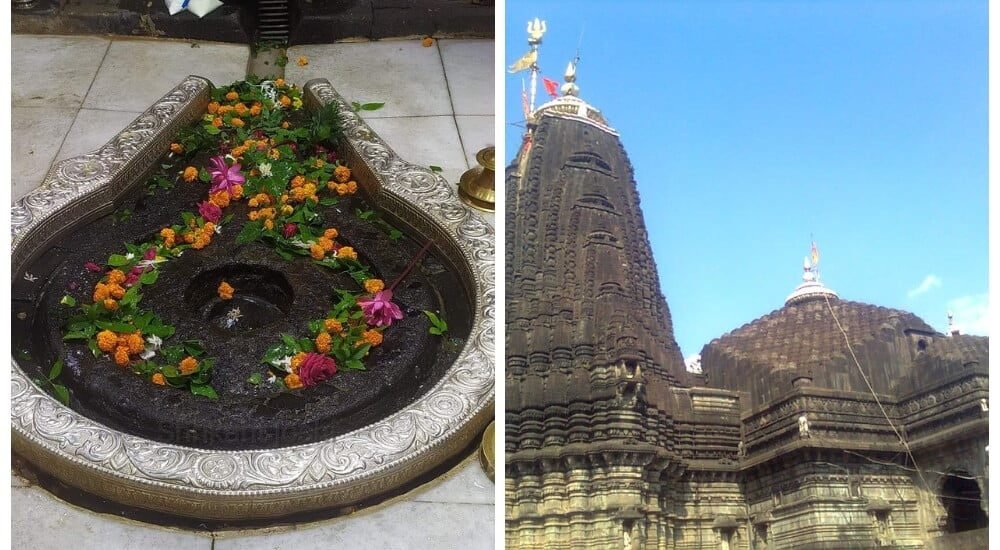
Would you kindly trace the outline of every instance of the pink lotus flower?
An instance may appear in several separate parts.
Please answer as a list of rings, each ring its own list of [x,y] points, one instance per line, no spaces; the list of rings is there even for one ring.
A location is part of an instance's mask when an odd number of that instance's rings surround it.
[[[393,295],[391,290],[384,290],[377,293],[371,298],[361,298],[356,301],[362,309],[367,323],[372,326],[387,327],[391,325],[394,321],[403,319],[404,316],[399,307],[391,301]]]
[[[242,185],[246,180],[241,171],[241,165],[237,163],[232,166],[227,166],[224,156],[216,156],[209,160],[209,171],[212,177],[212,184],[211,193],[215,193],[224,190],[228,192],[236,185]]]
[[[102,271],[102,267],[97,264],[93,262],[86,262],[83,267],[88,271],[93,272],[98,272]]]
[[[298,375],[302,383],[307,387],[314,386],[323,381],[329,378],[337,372],[337,367],[334,359],[325,355],[317,353],[307,353],[305,358],[299,367]]]
[[[283,234],[285,238],[290,238],[297,233],[297,228],[296,224],[292,223],[285,223],[283,230]]]
[[[199,213],[207,222],[217,223],[221,217],[222,211],[220,207],[208,201],[205,201],[199,204]]]

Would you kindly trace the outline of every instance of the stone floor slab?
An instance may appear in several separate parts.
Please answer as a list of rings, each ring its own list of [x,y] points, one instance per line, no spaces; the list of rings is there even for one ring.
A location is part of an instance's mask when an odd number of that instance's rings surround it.
[[[477,166],[476,155],[479,150],[489,146],[495,146],[494,116],[457,116],[456,120],[469,167]]]
[[[83,105],[84,108],[139,112],[144,110],[178,84],[188,75],[195,75],[207,78],[217,85],[225,85],[245,77],[249,54],[249,46],[228,44],[198,43],[198,48],[192,48],[192,42],[168,41],[119,40],[115,39],[112,43]]]
[[[453,116],[436,116],[431,117],[380,118],[367,120],[374,131],[405,160],[423,167],[436,166],[443,168],[441,173],[451,184],[456,185],[461,175],[468,167]]]
[[[11,489],[11,539],[13,548],[30,548],[34,550],[107,550],[112,548],[126,550],[171,550],[175,549],[208,550],[212,549],[212,540],[207,536],[143,525],[97,514],[74,507],[52,496],[37,487]]]
[[[430,483],[428,488],[415,491],[412,500],[416,502],[426,502],[484,504],[493,504],[495,485],[486,475],[479,463],[477,457],[471,457],[458,467]]]
[[[64,138],[72,125],[77,110],[70,108],[20,107],[12,107],[12,199],[16,200],[41,184],[63,142]]]
[[[222,537],[215,540],[214,550],[259,550],[333,548],[377,548],[381,550],[410,550],[423,549],[446,550],[483,550],[494,548],[494,505],[414,502],[401,502],[384,508],[356,514],[317,525],[298,527],[294,530],[271,534],[265,537]]]
[[[407,116],[450,115],[452,111],[445,83],[440,54],[437,48],[422,46],[419,40],[391,40],[375,42],[294,46],[288,50],[289,63],[286,67],[286,80],[301,85],[314,78],[325,78],[348,100],[362,103],[385,102],[385,107],[364,113],[365,119]],[[304,55],[309,63],[303,67],[298,66],[297,59]]]
[[[494,42],[490,40],[442,40],[438,42],[452,99],[455,115],[494,115]]]
[[[95,37],[13,35],[10,40],[15,68],[12,72],[12,84],[13,106],[18,107],[40,106],[65,108],[81,106],[99,68],[110,43],[110,39]]]
[[[113,137],[120,132],[142,113],[136,112],[96,110],[92,109],[81,109],[77,114],[76,118],[66,137],[64,142],[56,157],[56,161],[92,152],[104,145]]]

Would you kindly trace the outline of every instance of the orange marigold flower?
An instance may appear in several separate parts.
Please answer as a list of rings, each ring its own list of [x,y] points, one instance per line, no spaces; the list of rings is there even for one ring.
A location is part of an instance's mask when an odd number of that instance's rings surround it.
[[[307,57],[303,56],[300,56],[297,61],[298,66],[304,66],[308,65],[308,61]]]
[[[273,219],[276,215],[276,210],[271,207],[262,208],[258,211],[261,218],[269,219]]]
[[[211,114],[216,114],[220,106],[219,102],[213,101],[209,103],[207,108],[207,112]]]
[[[252,208],[256,208],[260,205],[258,199],[255,197],[253,197],[248,200],[248,206]]]
[[[279,203],[284,205],[287,201],[288,203],[289,195],[287,194],[282,194],[279,198]]]
[[[267,205],[271,204],[271,198],[268,194],[264,193],[259,193],[252,198],[255,199],[262,205]]]
[[[370,344],[373,348],[381,344],[383,340],[383,336],[379,331],[373,330],[365,330],[362,335],[362,339],[358,344]]]
[[[231,151],[232,156],[237,158],[241,157],[246,153],[247,147],[243,146],[236,146]],[[233,119],[234,122],[240,119]],[[237,126],[235,123],[233,126]],[[242,121],[241,122],[242,125]]]
[[[284,95],[282,95],[279,99],[279,103],[283,106],[287,107],[291,104],[291,100],[288,96]]]
[[[307,182],[302,188],[305,192],[306,194],[310,195],[314,194],[317,190],[316,184],[311,182]]]
[[[220,298],[224,300],[231,300],[236,289],[223,280],[218,287],[217,291]]]
[[[268,157],[273,160],[276,160],[280,158],[281,154],[279,150],[277,149],[271,149],[268,153]]]
[[[341,259],[350,260],[357,260],[357,254],[353,247],[347,246],[340,248],[337,252],[337,257]]]
[[[322,159],[317,158],[314,162],[314,167],[317,168],[321,168],[325,166],[326,162]]]
[[[215,224],[214,222],[206,221],[204,224],[203,230],[206,234],[210,235],[214,232],[215,228]]]
[[[210,202],[221,208],[225,208],[229,206],[230,202],[230,197],[227,191],[224,190],[210,195]]]
[[[248,218],[253,221],[259,220],[258,219],[260,215],[259,212],[255,210],[251,210],[248,214]]]
[[[348,194],[352,194],[356,193],[358,189],[358,184],[354,181],[350,181],[346,184]]]
[[[114,352],[114,357],[115,363],[119,366],[126,367],[129,363],[130,359],[127,347],[123,346],[117,346]]]
[[[217,127],[221,127],[223,123],[223,119],[221,117],[217,117],[213,119],[212,124],[213,126]]]
[[[122,271],[117,269],[112,269],[108,274],[108,282],[111,284],[119,284],[125,282],[126,276]]]
[[[187,355],[179,364],[179,370],[182,375],[188,375],[193,373],[197,371],[198,367],[198,361],[193,357]]]
[[[193,166],[189,166],[184,169],[182,176],[185,182],[192,182],[198,178],[199,170]]]
[[[283,78],[279,78],[274,81],[274,82],[277,87],[283,87],[285,84],[285,82]]]
[[[234,107],[234,111],[240,116],[242,116],[248,112],[248,109],[244,103],[240,102],[241,103],[237,103]]]
[[[116,334],[109,330],[103,330],[97,334],[97,343],[100,350],[106,353],[109,353],[113,351],[117,345],[118,339]]]
[[[231,199],[240,199],[243,194],[243,185],[235,185],[230,188],[230,195]]]
[[[95,289],[93,295],[93,300],[95,303],[100,302],[110,297],[110,293],[109,286],[103,283],[96,283]]]
[[[423,38],[421,42],[423,47],[429,47],[433,46],[434,42],[433,38],[429,36],[428,36],[424,38]]]
[[[324,322],[324,327],[327,332],[332,333],[338,333],[342,332],[343,328],[342,324],[339,320],[335,319],[325,319]]]
[[[230,120],[230,124],[234,127],[243,127],[245,124],[242,119],[238,118],[233,118]]]
[[[330,334],[326,332],[320,332],[317,336],[315,340],[316,348],[319,353],[325,354],[330,352],[332,345],[332,338]]]
[[[339,183],[345,183],[349,181],[351,176],[351,170],[347,167],[342,165],[336,167],[334,171],[334,175],[336,179]]]
[[[166,379],[162,373],[155,373],[151,379],[154,384],[161,385],[166,385]]]
[[[183,235],[183,238],[186,243],[190,244],[194,243],[195,239],[195,234],[192,232],[188,232]]]
[[[229,101],[235,101],[239,99],[239,94],[235,91],[230,91],[230,92],[226,94],[225,98]]]
[[[249,108],[249,114],[254,117],[259,116],[262,110],[260,105],[258,104],[254,104],[253,106]]]
[[[219,107],[218,113],[219,115],[223,115],[232,111],[234,107],[227,105],[223,105]]]
[[[210,244],[210,238],[201,236],[194,240],[194,241],[191,245],[193,249],[200,250],[204,248]]]
[[[288,121],[283,121],[285,122],[282,122],[281,126],[283,129],[287,129],[291,126],[290,125]]]
[[[322,260],[325,256],[326,252],[322,246],[318,244],[314,244],[310,246],[310,252],[312,257],[317,260]]]
[[[288,374],[284,379],[285,386],[290,389],[299,389],[305,386],[304,385],[298,375],[293,373],[294,374]]]
[[[291,358],[290,366],[293,372],[297,372],[299,368],[308,355],[304,352],[300,352],[295,355]]]
[[[339,236],[339,231],[335,228],[327,228],[323,234],[324,237],[330,239],[335,239]]]
[[[324,237],[320,237],[317,241],[317,244],[322,247],[325,252],[331,252],[334,248],[334,242],[330,239]]]
[[[366,291],[370,294],[374,294],[381,291],[385,288],[384,282],[380,279],[368,279],[364,281],[364,287]]]
[[[184,149],[182,145],[178,143],[171,143],[170,147],[170,151],[173,153],[178,154],[182,153]]]
[[[160,231],[160,235],[164,240],[164,245],[168,248],[173,247],[175,243],[176,235],[175,231],[171,228],[164,228]]]
[[[274,223],[272,219],[266,219],[264,223],[264,227],[268,230],[273,230],[274,226]]]
[[[302,175],[294,176],[290,182],[291,188],[298,188],[302,187],[305,183],[305,179]]]
[[[335,180],[329,180],[326,184],[326,188],[331,191],[336,191],[338,184]]]
[[[125,289],[121,285],[117,284],[108,285],[109,294],[111,298],[118,300],[122,298],[125,294]]]
[[[131,355],[137,355],[145,350],[145,344],[141,332],[138,331],[127,335],[127,342],[128,350]]]
[[[290,205],[285,204],[281,209],[281,213],[286,216],[290,215],[294,212],[294,208]]]

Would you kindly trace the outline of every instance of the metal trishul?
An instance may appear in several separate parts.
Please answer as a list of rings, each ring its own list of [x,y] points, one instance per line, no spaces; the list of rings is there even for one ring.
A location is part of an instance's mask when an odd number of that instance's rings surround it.
[[[543,35],[547,31],[545,21],[541,21],[537,17],[527,23],[527,30],[529,37],[529,45],[535,46],[541,43]]]

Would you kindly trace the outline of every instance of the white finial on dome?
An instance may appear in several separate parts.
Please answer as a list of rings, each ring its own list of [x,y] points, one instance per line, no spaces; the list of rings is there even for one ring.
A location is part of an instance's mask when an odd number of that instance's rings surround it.
[[[826,296],[836,299],[839,296],[833,291],[824,286],[819,280],[819,275],[817,266],[818,262],[818,253],[814,242],[812,250],[812,258],[806,256],[803,263],[803,273],[802,278],[803,282],[786,298],[785,305],[795,304]]]
[[[575,83],[576,79],[576,64],[578,60],[574,60],[569,62],[566,70],[564,76],[565,83],[561,86],[560,91],[563,96],[573,96],[575,97],[579,95],[579,86]]]

